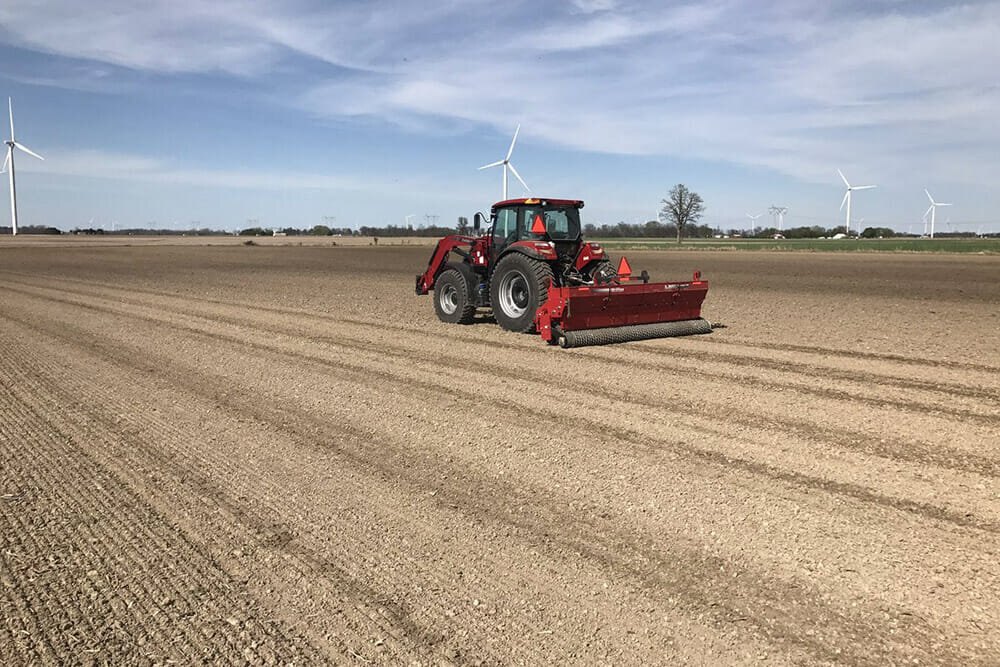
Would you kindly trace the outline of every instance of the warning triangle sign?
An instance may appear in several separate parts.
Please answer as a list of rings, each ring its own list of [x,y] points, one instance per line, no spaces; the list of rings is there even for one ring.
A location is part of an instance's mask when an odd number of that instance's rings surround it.
[[[545,234],[547,230],[540,214],[536,214],[533,221],[530,231],[534,234]]]
[[[618,266],[617,272],[619,276],[629,276],[631,273],[631,268],[626,258],[623,255]]]

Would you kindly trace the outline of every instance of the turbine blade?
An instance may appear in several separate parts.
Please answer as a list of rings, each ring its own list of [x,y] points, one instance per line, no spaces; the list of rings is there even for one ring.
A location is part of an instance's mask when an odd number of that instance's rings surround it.
[[[849,183],[844,175],[840,169],[839,168],[837,169],[838,173],[847,187],[849,188],[851,187]]]
[[[507,163],[507,165],[518,180],[523,185],[526,190],[530,192],[531,188],[525,182],[511,163]]]
[[[5,157],[2,168],[0,168],[0,173],[4,173],[5,172],[8,165],[8,163],[10,159],[10,149],[8,149],[8,151]]]
[[[950,203],[936,203],[937,206],[951,206],[954,204]]]
[[[511,142],[508,152],[506,156],[505,161],[509,161],[514,149],[515,145],[519,132],[520,128],[520,124],[518,124]]]
[[[502,161],[497,161],[480,167],[477,169],[481,170],[497,166],[504,164],[505,160],[500,160]]]
[[[863,186],[855,186],[851,189],[854,190],[859,190],[872,189],[878,187],[877,185],[865,185]]]
[[[41,160],[44,160],[44,158],[23,145],[17,142],[13,142],[15,146],[24,152],[29,154]]]
[[[11,134],[10,137],[11,141],[14,141],[14,129],[12,109],[12,98],[9,97],[8,100],[9,112],[10,126],[10,130]]]
[[[927,189],[925,187],[925,193],[927,196],[931,204],[933,204],[935,203],[932,197]]]
[[[927,216],[931,213],[934,208],[935,204],[931,204],[925,213],[923,217],[924,220],[926,220]]]
[[[844,197],[840,206],[840,210],[844,210],[843,209],[848,200],[849,199],[851,190],[849,189],[845,193]]]

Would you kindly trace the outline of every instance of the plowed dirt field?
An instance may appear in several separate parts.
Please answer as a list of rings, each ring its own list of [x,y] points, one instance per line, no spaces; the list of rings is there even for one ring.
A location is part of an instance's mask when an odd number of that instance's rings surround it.
[[[413,276],[426,266],[428,247],[89,247],[0,247],[0,664],[166,662],[508,664],[1000,664],[1000,258],[973,256],[638,252],[628,258],[657,278],[684,279],[698,267],[712,283],[704,315],[729,326],[706,336],[564,351],[486,323],[462,327],[438,323],[429,298],[412,295]]]

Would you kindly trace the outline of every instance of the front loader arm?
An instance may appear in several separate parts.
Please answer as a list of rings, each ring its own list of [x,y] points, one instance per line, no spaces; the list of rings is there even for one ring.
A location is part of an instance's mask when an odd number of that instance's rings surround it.
[[[425,272],[416,276],[415,293],[423,296],[433,289],[437,276],[448,262],[449,255],[453,250],[467,258],[468,252],[462,247],[471,247],[478,237],[459,235],[450,235],[439,240],[431,257]]]

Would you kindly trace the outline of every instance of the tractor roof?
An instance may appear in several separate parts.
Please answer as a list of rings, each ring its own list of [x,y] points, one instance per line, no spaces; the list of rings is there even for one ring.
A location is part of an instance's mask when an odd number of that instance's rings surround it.
[[[506,206],[523,205],[535,205],[543,203],[550,206],[574,206],[581,209],[585,203],[581,200],[577,200],[557,199],[541,197],[533,197],[531,198],[511,199],[495,203],[492,208],[494,209]]]

